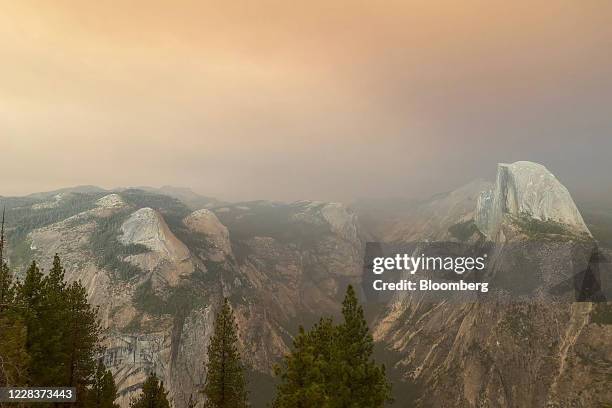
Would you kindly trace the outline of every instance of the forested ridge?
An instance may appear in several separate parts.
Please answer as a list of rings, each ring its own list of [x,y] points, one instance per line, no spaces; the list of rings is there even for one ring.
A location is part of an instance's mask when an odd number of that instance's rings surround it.
[[[36,261],[29,259],[29,266],[16,275],[4,260],[4,233],[0,245],[0,386],[43,387],[59,386],[77,388],[77,407],[116,407],[117,389],[111,372],[104,364],[103,331],[99,321],[97,308],[89,304],[86,290],[79,281],[66,283],[61,258],[55,254],[51,269],[43,271]],[[377,365],[372,358],[373,342],[353,289],[349,286],[343,308],[344,322],[336,326],[330,318],[322,318],[309,332],[301,328],[294,340],[293,349],[276,369],[278,384],[275,396],[266,391],[266,397],[274,407],[307,407],[315,404],[324,407],[381,407],[390,402],[390,386],[383,366]],[[241,340],[229,297],[219,306],[207,356],[199,356],[207,370],[200,392],[190,397],[189,406],[202,406],[212,408],[246,407],[254,396],[247,392],[251,368],[243,364],[239,350],[249,349]],[[128,214],[124,210],[99,220],[91,239],[95,259],[119,274],[126,271],[123,263],[115,268],[103,255],[118,259],[117,253],[141,253],[147,249],[136,246],[121,248],[123,252],[115,250],[120,246],[116,238],[117,231]],[[155,372],[147,372],[148,376],[142,385],[142,393],[131,400],[130,406],[171,407],[172,401],[162,380]],[[62,203],[60,209],[43,207],[40,211],[45,217],[33,219],[26,225],[12,224],[12,234],[23,234],[35,227],[56,221],[61,211],[61,217],[92,207],[92,201],[76,199],[68,206]],[[159,203],[170,207],[163,212],[183,215],[184,209],[171,207],[175,200],[167,199]],[[139,192],[128,195],[130,205],[143,205],[133,198],[139,198]],[[171,226],[180,231],[174,218],[169,216]],[[177,300],[190,300],[183,294],[177,293]],[[151,313],[159,313],[164,310],[157,305]],[[13,208],[11,214],[20,212],[19,208]],[[146,299],[154,299],[153,294],[147,294]]]

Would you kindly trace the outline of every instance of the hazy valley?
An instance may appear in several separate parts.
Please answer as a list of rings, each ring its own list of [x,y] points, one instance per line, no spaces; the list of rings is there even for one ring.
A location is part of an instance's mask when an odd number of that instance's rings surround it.
[[[229,203],[176,188],[137,188],[108,191],[92,186],[0,200],[6,207],[8,253],[11,266],[18,274],[35,258],[47,270],[56,252],[63,258],[67,281],[82,280],[91,302],[98,306],[105,333],[105,364],[112,369],[120,394],[119,403],[125,407],[151,370],[164,380],[177,407],[182,407],[205,380],[204,359],[216,309],[223,297],[229,297],[237,317],[243,357],[249,368],[253,405],[265,406],[273,394],[272,367],[288,350],[299,325],[310,326],[320,315],[336,316],[347,284],[360,288],[380,359],[384,360],[394,381],[395,406],[452,407],[592,407],[612,401],[612,308],[607,301],[611,285],[612,209],[594,203],[578,207],[565,187],[544,167],[526,161],[498,167],[494,180],[474,182],[423,201],[362,201],[350,204],[310,201],[287,203],[264,201]],[[419,253],[436,253],[438,242],[460,243],[491,254],[487,278],[498,290],[516,291],[516,282],[530,282],[522,288],[524,297],[500,301],[500,296],[478,302],[447,298],[436,302],[403,292],[385,299],[368,299],[369,277],[364,267],[366,242],[407,245]],[[581,302],[576,302],[576,286],[595,276],[598,287],[589,286]]]

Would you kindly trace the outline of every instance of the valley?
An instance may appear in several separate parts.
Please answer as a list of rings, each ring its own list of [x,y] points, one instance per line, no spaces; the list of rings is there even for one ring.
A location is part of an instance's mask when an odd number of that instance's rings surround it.
[[[177,408],[184,407],[206,378],[204,363],[216,308],[225,296],[231,301],[237,320],[241,353],[248,367],[253,407],[264,407],[274,392],[273,366],[289,351],[299,325],[310,326],[322,316],[338,317],[346,285],[358,287],[377,346],[376,356],[388,365],[398,406],[443,407],[543,407],[596,406],[612,400],[610,377],[612,373],[612,325],[608,317],[611,275],[609,263],[593,261],[594,254],[609,260],[605,213],[584,218],[566,188],[544,167],[528,161],[499,166],[494,183],[478,181],[430,199],[393,208],[355,203],[351,205],[316,201],[285,203],[262,201],[230,203],[174,188],[160,190],[148,188],[105,190],[93,187],[71,189],[16,198],[0,198],[7,211],[7,249],[11,268],[20,276],[33,258],[47,271],[56,252],[65,263],[67,281],[80,280],[98,311],[105,331],[105,362],[116,378],[122,408],[139,391],[148,373],[154,371],[164,381]],[[372,278],[363,266],[368,242],[402,246],[426,257],[440,257],[440,244],[452,243],[454,248],[488,254],[486,274],[492,292],[486,301],[465,300],[455,293],[444,299],[430,299],[416,291],[398,291],[390,297],[371,300],[368,294]],[[578,303],[575,280],[595,274],[600,287],[587,291]]]

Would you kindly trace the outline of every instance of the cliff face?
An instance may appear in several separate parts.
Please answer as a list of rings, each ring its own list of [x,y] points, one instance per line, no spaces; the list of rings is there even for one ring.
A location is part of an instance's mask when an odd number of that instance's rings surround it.
[[[544,222],[551,221],[567,226],[577,233],[591,235],[567,189],[543,166],[539,164],[525,161],[520,161],[510,164],[499,163],[498,167],[496,181],[493,187],[482,192],[478,200],[475,218],[476,224],[483,233],[492,239],[496,239],[506,216],[524,217]]]
[[[125,246],[135,245],[147,248],[144,252],[127,256],[123,259],[146,271],[153,271],[152,284],[156,288],[174,287],[193,273],[194,267],[189,250],[185,244],[176,238],[161,215],[153,209],[146,207],[133,212],[120,228],[121,233],[118,238],[119,242]]]
[[[612,327],[593,322],[595,290],[585,292],[582,303],[573,302],[585,271],[596,269],[594,255],[599,250],[567,190],[542,166],[524,161],[508,165],[500,164],[495,184],[480,181],[385,214],[372,210],[366,231],[357,214],[343,204],[311,201],[288,204],[263,201],[229,204],[206,199],[206,208],[195,209],[169,196],[141,190],[69,192],[17,200],[7,215],[17,220],[9,238],[12,264],[17,270],[35,257],[47,270],[55,252],[63,258],[67,280],[82,280],[93,303],[100,306],[100,316],[107,331],[105,362],[114,372],[120,394],[119,403],[126,407],[152,369],[163,379],[177,408],[183,407],[205,380],[204,362],[217,306],[225,295],[229,297],[236,313],[243,357],[249,368],[263,376],[271,374],[273,364],[288,350],[299,323],[307,326],[323,315],[338,314],[346,284],[364,285],[363,266],[365,240],[410,244],[416,254],[435,255],[443,242],[461,243],[475,253],[489,254],[486,278],[493,290],[490,297],[471,301],[452,297],[437,301],[409,293],[394,297],[371,322],[375,338],[383,348],[393,351],[392,371],[406,382],[394,384],[397,392],[415,382],[423,390],[416,403],[424,407],[590,407],[612,400],[609,381],[612,370]],[[258,389],[251,396],[264,402],[272,400]],[[598,274],[612,273],[602,265]]]
[[[564,297],[574,297],[574,288],[551,296],[550,290],[566,280],[561,275],[574,276],[574,269],[587,269],[592,245],[587,242],[550,242],[539,244],[516,242],[499,247],[491,254],[495,264],[489,272],[494,275],[489,281],[490,287],[499,288],[516,285],[529,274],[537,275],[542,281],[540,286],[528,285],[523,288],[523,298],[483,297],[476,302],[464,302],[450,297],[438,303],[417,295],[405,296],[394,300],[375,326],[374,338],[396,352],[399,357],[395,365],[407,381],[419,384],[423,391],[416,405],[424,407],[476,407],[485,406],[508,407],[594,407],[610,400],[609,376],[612,371],[611,349],[600,342],[612,337],[611,327],[592,322],[593,302],[574,303]],[[551,280],[558,284],[549,286]]]
[[[408,381],[418,383],[424,391],[416,402],[416,406],[447,407],[588,407],[601,406],[612,399],[609,380],[612,369],[611,349],[600,342],[612,336],[612,327],[592,322],[594,304],[589,301],[601,298],[601,293],[588,289],[585,296],[584,276],[612,272],[598,267],[596,255],[599,251],[567,190],[543,166],[525,162],[499,166],[495,185],[481,193],[475,212],[475,224],[487,238],[473,243],[472,251],[489,255],[485,277],[492,289],[475,302],[466,302],[450,296],[439,302],[418,294],[395,297],[375,325],[375,338],[399,354],[396,366]],[[433,256],[432,249],[422,243],[418,252]]]
[[[242,355],[249,368],[261,375],[270,375],[274,364],[288,349],[298,324],[307,323],[316,316],[337,312],[346,283],[358,283],[361,275],[362,244],[355,214],[342,204],[306,201],[290,204],[263,202],[246,203],[193,211],[175,199],[144,191],[123,191],[109,194],[66,194],[34,201],[16,211],[23,212],[29,232],[13,245],[13,266],[18,270],[31,259],[40,260],[43,268],[48,269],[55,252],[62,256],[68,281],[80,279],[87,289],[91,302],[100,307],[100,315],[106,334],[104,359],[115,375],[121,406],[128,406],[130,399],[139,392],[148,372],[155,371],[165,383],[176,406],[182,408],[204,383],[206,351],[217,307],[226,295],[234,307],[240,334]],[[271,395],[265,395],[261,399],[269,402]]]
[[[184,225],[197,234],[202,234],[211,245],[208,251],[213,261],[222,261],[232,253],[228,229],[223,225],[212,211],[205,209],[201,209],[192,213],[183,220]]]

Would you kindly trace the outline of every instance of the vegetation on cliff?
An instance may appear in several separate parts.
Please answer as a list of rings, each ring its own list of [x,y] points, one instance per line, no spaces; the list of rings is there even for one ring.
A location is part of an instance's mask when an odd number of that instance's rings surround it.
[[[15,281],[6,265],[1,261],[0,292],[2,299],[0,306],[0,356],[2,360],[0,367],[0,386],[58,386],[76,387],[77,407],[113,407],[116,391],[112,375],[106,371],[100,358],[102,350],[100,346],[101,332],[96,309],[88,303],[86,292],[79,281],[68,285],[64,280],[64,271],[60,259],[56,254],[48,274],[44,275],[35,262],[29,266],[23,281]]]

